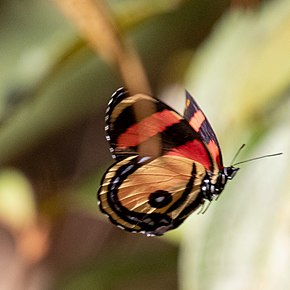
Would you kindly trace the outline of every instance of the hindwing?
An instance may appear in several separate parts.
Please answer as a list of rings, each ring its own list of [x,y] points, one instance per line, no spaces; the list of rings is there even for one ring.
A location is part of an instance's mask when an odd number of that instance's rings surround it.
[[[131,156],[126,158],[114,164],[104,175],[101,186],[98,193],[98,197],[102,212],[109,216],[110,220],[115,224],[129,231],[146,233],[148,235],[161,235],[168,230],[173,229],[180,225],[189,214],[203,204],[203,198],[200,192],[200,185],[206,173],[206,171],[203,165],[190,159],[177,156],[170,156],[166,155],[153,159],[147,157]]]

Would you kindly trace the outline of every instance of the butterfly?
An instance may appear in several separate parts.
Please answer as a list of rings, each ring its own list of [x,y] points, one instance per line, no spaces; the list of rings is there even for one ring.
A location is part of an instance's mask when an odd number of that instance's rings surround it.
[[[116,162],[108,168],[102,179],[98,194],[98,199],[100,210],[107,215],[112,223],[125,230],[144,234],[148,236],[159,236],[170,230],[177,228],[188,216],[199,208],[217,198],[223,190],[228,180],[232,180],[239,169],[233,166],[225,167],[223,165],[221,149],[216,136],[208,120],[192,96],[186,90],[186,105],[183,117],[169,106],[157,99],[145,94],[130,95],[124,88],[120,88],[112,96],[108,104],[105,119],[105,130],[111,153]]]

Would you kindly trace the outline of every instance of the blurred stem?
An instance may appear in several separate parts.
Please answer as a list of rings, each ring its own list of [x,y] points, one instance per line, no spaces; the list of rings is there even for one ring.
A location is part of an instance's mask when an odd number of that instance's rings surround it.
[[[100,107],[105,106],[106,97],[112,93],[112,89],[120,85],[120,80],[117,74],[112,73],[112,69],[108,69],[107,65],[97,57],[93,58],[87,49],[73,49],[64,54],[64,59],[56,60],[52,73],[46,76],[38,86],[36,92],[31,92],[34,98],[32,102],[28,102],[19,108],[0,128],[0,165],[18,162],[24,158],[31,158],[30,154],[48,138],[52,138],[57,133],[69,128],[99,111]],[[199,0],[194,1],[185,1],[183,5],[169,13],[159,13],[158,17],[154,17],[144,25],[138,27],[120,26],[127,32],[131,27],[130,37],[138,49],[152,86],[157,92],[165,67],[173,56],[181,52],[191,50],[197,47],[209,32],[213,24],[226,8],[229,0],[221,0],[210,2]],[[140,81],[141,77],[139,72],[134,74],[131,66],[127,73]],[[140,86],[138,93],[143,91]],[[63,0],[62,5],[69,0]],[[56,46],[63,46],[56,42]],[[115,21],[121,22],[119,18]],[[60,1],[56,2],[61,5]]]
[[[123,79],[126,86],[132,94],[139,92],[150,94],[151,90],[146,76],[139,58],[133,47],[129,43],[124,41],[120,36],[113,20],[109,13],[104,1],[100,0],[96,1],[92,0],[54,0],[63,12],[78,28],[91,47],[105,59],[107,63],[116,67]]]

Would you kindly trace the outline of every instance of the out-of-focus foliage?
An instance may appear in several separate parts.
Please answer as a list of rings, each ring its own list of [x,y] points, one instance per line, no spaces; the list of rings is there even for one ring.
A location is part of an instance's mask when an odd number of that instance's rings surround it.
[[[261,9],[254,11],[232,11],[226,14],[217,26],[212,34],[200,48],[193,60],[187,78],[188,85],[202,100],[207,107],[212,120],[219,133],[223,148],[227,148],[225,158],[227,163],[237,147],[246,141],[248,145],[247,156],[257,156],[268,153],[284,152],[284,156],[240,165],[241,169],[233,182],[227,188],[217,204],[212,205],[205,216],[191,219],[183,229],[184,237],[180,259],[180,282],[184,290],[197,289],[290,289],[288,270],[290,265],[289,237],[289,168],[288,164],[290,145],[290,114],[289,90],[290,78],[290,1],[273,1],[265,4]]]
[[[30,184],[24,176],[20,173],[14,170],[10,169],[10,170],[7,169],[0,172],[0,217],[1,221],[8,225],[14,230],[28,226],[35,218],[35,203],[33,195],[33,190]]]
[[[289,143],[290,24],[290,6],[288,0],[246,1],[206,0],[104,1],[106,11],[110,16],[122,44],[130,43],[139,55],[153,92],[182,111],[184,102],[184,87],[194,94],[211,121],[219,137],[227,166],[238,145],[248,144],[239,159],[282,151],[284,156],[242,165],[236,178],[227,187],[221,198],[212,204],[205,215],[194,215],[178,229],[162,238],[148,238],[127,233],[115,228],[98,213],[95,195],[103,172],[111,161],[104,135],[104,113],[107,101],[114,90],[123,85],[124,75],[107,59],[86,44],[87,37],[77,30],[78,25],[64,16],[55,1],[38,0],[6,1],[0,3],[1,72],[0,79],[0,226],[0,264],[1,270],[0,289],[15,289],[17,283],[24,289],[180,289],[184,290],[241,289],[289,289],[290,283],[287,273],[290,259],[289,249],[288,165]]]

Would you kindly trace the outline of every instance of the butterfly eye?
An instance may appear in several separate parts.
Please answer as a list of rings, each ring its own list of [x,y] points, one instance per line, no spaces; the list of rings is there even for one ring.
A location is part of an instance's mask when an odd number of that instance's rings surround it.
[[[228,167],[227,167],[223,170],[225,170],[225,174],[227,177],[227,178],[231,180],[232,179],[233,179],[239,169],[240,168],[236,168],[232,166]]]

